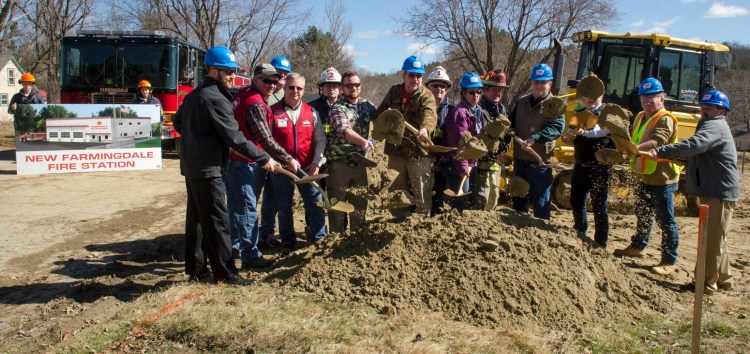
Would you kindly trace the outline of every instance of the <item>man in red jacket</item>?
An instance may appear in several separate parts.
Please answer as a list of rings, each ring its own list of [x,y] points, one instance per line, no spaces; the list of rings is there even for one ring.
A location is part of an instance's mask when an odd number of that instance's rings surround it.
[[[274,140],[298,161],[301,168],[305,170],[307,174],[313,175],[318,173],[326,143],[325,134],[323,124],[315,110],[310,106],[302,101],[305,87],[305,78],[296,73],[290,73],[287,77],[284,89],[284,99],[271,107],[272,115],[270,126]],[[271,176],[278,208],[279,226],[279,233],[285,253],[292,251],[296,246],[292,208],[293,204],[293,184],[288,176],[278,174]],[[297,186],[304,203],[308,242],[314,242],[326,236],[325,211],[316,204],[322,200],[321,194],[309,184],[301,184]]]
[[[254,161],[236,151],[231,151],[228,171],[224,178],[227,191],[227,206],[229,214],[233,253],[242,260],[242,268],[246,270],[267,268],[273,264],[273,260],[264,258],[258,247],[259,233],[257,205],[257,197],[267,173]],[[261,64],[256,67],[251,85],[241,87],[233,99],[234,117],[238,124],[240,132],[249,140],[276,160],[284,162],[289,170],[296,170],[299,165],[296,160],[279,145],[273,138],[268,124],[271,118],[271,112],[266,102],[278,84],[281,77],[270,64]]]

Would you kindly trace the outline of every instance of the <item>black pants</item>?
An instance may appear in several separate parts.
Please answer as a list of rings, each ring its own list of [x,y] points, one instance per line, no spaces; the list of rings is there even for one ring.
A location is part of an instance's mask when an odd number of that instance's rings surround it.
[[[188,275],[198,275],[206,266],[207,258],[215,281],[222,281],[237,273],[232,256],[231,240],[228,230],[228,215],[225,201],[226,189],[221,177],[206,179],[186,179],[187,199],[187,205],[185,229],[185,270]]]
[[[580,232],[585,233],[588,227],[586,202],[588,194],[590,193],[592,210],[594,214],[595,230],[594,240],[599,244],[606,245],[608,240],[608,207],[607,207],[611,168],[605,165],[601,165],[585,166],[577,163],[574,167],[571,179],[571,190],[570,201],[573,209],[574,223],[574,228]]]

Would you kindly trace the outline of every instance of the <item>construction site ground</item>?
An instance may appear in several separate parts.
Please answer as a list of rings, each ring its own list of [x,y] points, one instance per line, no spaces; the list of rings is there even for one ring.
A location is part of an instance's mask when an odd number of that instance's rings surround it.
[[[270,247],[265,254],[278,260],[270,270],[241,273],[260,285],[242,288],[242,293],[260,296],[272,303],[275,294],[300,293],[315,299],[374,313],[389,322],[403,313],[420,313],[490,332],[511,330],[537,339],[487,352],[576,352],[593,350],[591,334],[603,329],[639,323],[648,318],[689,319],[694,295],[679,288],[691,280],[696,258],[697,217],[678,216],[680,235],[678,272],[668,276],[653,275],[648,269],[659,262],[661,234],[655,230],[644,259],[624,259],[612,256],[613,249],[627,246],[636,222],[632,214],[610,212],[610,244],[606,250],[592,247],[591,241],[576,238],[570,210],[555,210],[549,223],[501,206],[491,212],[469,211],[461,215],[453,211],[431,218],[414,217],[395,223],[387,212],[373,208],[368,213],[368,227],[357,232],[331,235],[316,245],[304,245],[302,208],[296,206],[296,225],[302,247],[288,256]],[[147,319],[168,318],[173,308],[164,310],[162,303],[145,312],[126,310],[129,305],[151,296],[174,297],[170,303],[179,308],[196,300],[172,290],[186,285],[197,289],[204,285],[187,283],[183,273],[185,189],[176,156],[166,154],[162,170],[19,176],[15,173],[15,154],[12,136],[4,132],[0,145],[0,274],[0,352],[54,352],[77,351],[88,335],[117,320],[132,324],[128,337],[106,345],[107,351],[124,352],[140,347],[132,329]],[[730,264],[735,277],[734,288],[703,299],[704,323],[720,323],[732,330],[725,335],[705,331],[704,352],[749,352],[750,276],[750,208],[747,195],[750,178],[742,174],[742,197],[735,211],[729,240]],[[400,345],[374,347],[380,351],[405,352],[468,352],[454,338],[424,329]],[[647,333],[636,340],[642,345],[652,342],[656,352],[688,352],[690,343],[670,331]],[[174,347],[152,346],[153,351],[214,351],[187,341]],[[273,352],[328,352],[327,347],[294,347],[292,343],[281,343]],[[331,352],[369,352],[368,348],[355,344]],[[230,301],[224,306],[240,312],[243,304]],[[214,349],[221,352],[236,350],[231,346]],[[374,175],[387,173],[382,169],[371,171]]]

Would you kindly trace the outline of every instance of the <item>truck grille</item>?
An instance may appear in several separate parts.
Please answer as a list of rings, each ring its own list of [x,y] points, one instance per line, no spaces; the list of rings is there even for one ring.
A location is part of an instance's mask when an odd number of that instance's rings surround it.
[[[135,99],[135,93],[126,93],[128,92],[120,93],[110,93],[96,92],[92,94],[92,103],[97,104],[110,104],[114,103],[127,104],[133,103]]]

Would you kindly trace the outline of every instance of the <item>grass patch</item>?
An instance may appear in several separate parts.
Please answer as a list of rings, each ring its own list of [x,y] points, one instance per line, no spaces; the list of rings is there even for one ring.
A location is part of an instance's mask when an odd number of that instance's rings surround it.
[[[708,322],[704,325],[703,330],[710,335],[718,336],[723,337],[731,337],[737,335],[737,331],[731,326],[725,323],[721,322],[717,320],[713,320]]]
[[[161,147],[161,140],[160,136],[155,138],[149,139],[144,141],[138,142],[135,145],[136,148],[157,148]]]
[[[84,338],[73,344],[61,352],[75,354],[88,354],[94,352],[102,352],[111,348],[115,342],[125,339],[131,327],[121,323],[112,328],[106,327],[98,328],[88,333]]]

